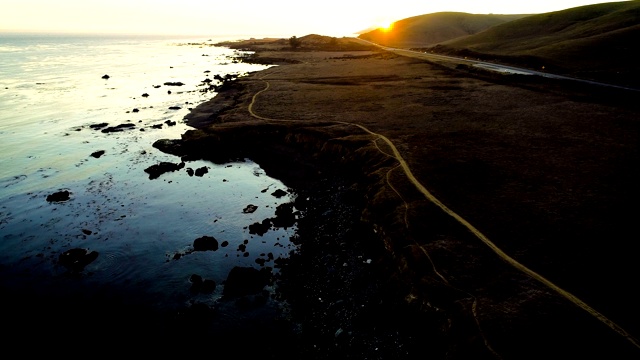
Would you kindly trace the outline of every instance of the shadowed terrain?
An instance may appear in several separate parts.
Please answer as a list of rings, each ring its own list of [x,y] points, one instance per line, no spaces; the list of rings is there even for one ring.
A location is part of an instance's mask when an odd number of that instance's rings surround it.
[[[560,357],[638,358],[638,319],[634,251],[634,205],[639,200],[637,172],[630,171],[638,162],[638,112],[636,92],[534,77],[472,71],[466,67],[446,66],[350,45],[351,40],[312,36],[316,45],[303,42],[293,51],[286,40],[242,41],[223,45],[257,51],[250,61],[268,61],[280,65],[239,79],[209,102],[197,107],[185,120],[199,129],[187,132],[180,140],[160,149],[187,158],[252,158],[276,177],[325,207],[300,224],[302,256],[292,258],[282,269],[282,297],[292,304],[292,321],[301,323],[299,343],[304,353],[315,358],[360,358],[367,356],[385,358],[500,359],[537,359],[553,353]],[[511,259],[552,283],[555,288],[513,265],[483,241],[480,233]],[[416,184],[423,185],[438,202],[425,196]],[[347,224],[328,215],[341,212],[339,219],[350,219]],[[407,164],[411,177],[401,166]],[[328,51],[338,44],[340,51]]]
[[[513,65],[586,79],[640,88],[640,74],[634,54],[634,47],[640,35],[640,1],[622,1],[583,6],[554,12],[524,16],[507,21],[503,18],[491,18],[498,15],[482,15],[439,13],[398,21],[389,32],[380,31],[361,34],[359,38],[394,47],[411,48],[442,54],[453,55]],[[389,44],[381,36],[393,39]],[[425,19],[423,23],[414,19]],[[470,22],[476,26],[466,25]],[[425,20],[433,19],[432,23]]]

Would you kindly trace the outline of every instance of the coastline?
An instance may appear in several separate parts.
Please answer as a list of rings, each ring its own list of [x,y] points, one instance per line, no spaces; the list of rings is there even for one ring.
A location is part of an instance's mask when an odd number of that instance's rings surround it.
[[[323,49],[286,50],[286,43],[243,43],[233,45],[255,49],[257,57],[281,65],[242,78],[209,102],[195,108],[185,121],[198,129],[186,132],[180,141],[158,142],[155,147],[188,160],[198,158],[219,162],[248,156],[284,182],[312,193],[314,180],[345,181],[336,193],[359,199],[347,212],[356,212],[351,227],[363,231],[346,237],[346,231],[321,235],[320,230],[311,231],[310,238],[323,239],[323,246],[310,247],[293,267],[300,278],[291,285],[288,296],[298,297],[299,319],[305,319],[302,344],[310,346],[323,339],[315,358],[341,353],[343,358],[361,358],[374,342],[387,357],[412,358],[430,353],[434,358],[538,358],[551,351],[565,355],[588,354],[634,356],[637,349],[557,294],[506,264],[456,221],[422,197],[400,172],[386,145],[350,122],[391,139],[411,168],[416,178],[442,200],[519,260],[580,295],[590,295],[589,301],[634,330],[633,296],[621,284],[631,280],[631,259],[616,264],[610,259],[611,273],[624,277],[616,284],[594,283],[596,287],[613,292],[609,297],[590,294],[585,278],[596,282],[598,273],[587,267],[599,258],[599,239],[615,225],[614,235],[624,235],[626,212],[596,216],[594,209],[614,209],[638,198],[631,185],[638,176],[620,171],[637,160],[637,108],[596,89],[573,88],[569,85],[513,76],[475,73],[368,49],[330,51]],[[361,240],[370,247],[376,276],[360,277],[368,270],[345,272],[332,281],[318,281],[315,288],[308,288],[311,279],[332,279],[344,244],[352,245],[350,254],[363,253]],[[369,286],[348,296],[339,284],[349,284],[356,279]],[[324,290],[334,294],[327,302],[307,302]],[[326,195],[333,186],[323,188],[324,207],[343,202]],[[366,334],[365,318],[374,318],[379,332]],[[618,310],[609,298],[629,298]],[[385,300],[364,307],[363,296]],[[316,264],[308,258],[334,260]],[[347,321],[329,326],[329,319]],[[615,113],[616,122],[607,121]],[[602,177],[613,183],[602,184]]]

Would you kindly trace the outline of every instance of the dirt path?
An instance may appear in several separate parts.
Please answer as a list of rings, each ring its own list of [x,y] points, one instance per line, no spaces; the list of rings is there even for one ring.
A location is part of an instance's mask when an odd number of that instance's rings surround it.
[[[462,225],[503,260],[516,269],[536,280],[577,306],[607,326],[630,342],[634,346],[640,350],[640,342],[620,326],[574,295],[558,286],[551,281],[517,261],[508,255],[481,232],[466,220],[455,212],[450,209],[432,194],[426,188],[413,174],[409,166],[391,140],[382,134],[376,133],[362,125],[356,123],[336,121],[336,123],[349,126],[354,126],[371,135],[376,139],[381,139],[391,149],[392,154],[385,153],[378,147],[379,151],[394,158],[399,164],[407,178],[424,197]],[[294,122],[299,120],[289,119],[278,119],[270,118],[259,115],[254,111],[254,107],[260,94],[269,90],[271,85],[265,78],[276,73],[271,72],[259,78],[265,83],[265,88],[253,94],[251,102],[248,106],[248,111],[254,118],[269,122]],[[445,277],[436,270],[435,265],[431,262],[435,272],[444,282],[448,283]],[[484,343],[494,355],[499,356],[491,347],[485,337]],[[402,198],[401,194],[388,181],[388,185]],[[429,258],[428,253],[421,247],[425,254]],[[475,317],[476,322],[479,327],[479,320]],[[476,303],[474,299],[473,308],[475,309]],[[403,200],[406,208],[407,203]]]

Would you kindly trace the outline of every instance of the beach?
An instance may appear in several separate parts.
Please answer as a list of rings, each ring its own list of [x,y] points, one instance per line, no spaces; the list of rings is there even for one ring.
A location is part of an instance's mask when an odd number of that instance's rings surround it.
[[[636,339],[640,334],[635,277],[639,269],[635,263],[633,209],[639,198],[637,172],[639,135],[637,93],[527,76],[498,74],[457,64],[428,62],[355,45],[318,43],[292,51],[285,42],[252,40],[225,45],[257,52],[249,61],[278,65],[238,79],[209,101],[196,107],[184,120],[197,130],[188,130],[181,138],[156,142],[154,147],[187,161],[203,159],[221,163],[246,156],[257,162],[269,174],[300,193],[298,206],[310,211],[299,224],[300,256],[292,256],[281,269],[280,296],[291,303],[290,323],[299,327],[291,333],[295,349],[311,358],[347,358],[538,359],[548,356],[636,358],[640,352]]]

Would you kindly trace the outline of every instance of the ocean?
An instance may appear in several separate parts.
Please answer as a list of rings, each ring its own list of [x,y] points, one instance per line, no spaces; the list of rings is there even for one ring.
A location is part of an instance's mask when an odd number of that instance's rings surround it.
[[[185,168],[151,179],[145,169],[162,162],[180,163],[180,159],[157,150],[151,145],[158,139],[176,139],[191,128],[182,119],[192,108],[216,95],[209,85],[216,84],[216,75],[245,76],[268,66],[237,62],[238,51],[212,45],[217,42],[231,39],[106,36],[4,35],[0,36],[0,245],[0,286],[4,308],[17,305],[16,314],[42,309],[41,314],[114,304],[171,312],[202,303],[216,308],[222,296],[223,284],[233,267],[269,268],[277,272],[274,261],[297,250],[290,240],[296,228],[273,229],[262,235],[251,234],[247,226],[273,216],[277,205],[292,201],[293,193],[249,159],[227,164],[215,164],[205,161],[188,162]],[[70,251],[83,251],[87,263],[76,268],[64,263],[62,256]],[[215,238],[219,245],[218,250],[194,251],[194,240],[205,236]],[[197,292],[194,278],[214,281],[215,288]],[[49,195],[67,191],[70,197],[62,201],[47,201]],[[204,174],[188,175],[187,168],[208,170]],[[275,190],[284,190],[287,195],[276,197]],[[119,131],[103,131],[124,124]],[[40,327],[44,324],[32,324],[25,327]]]

